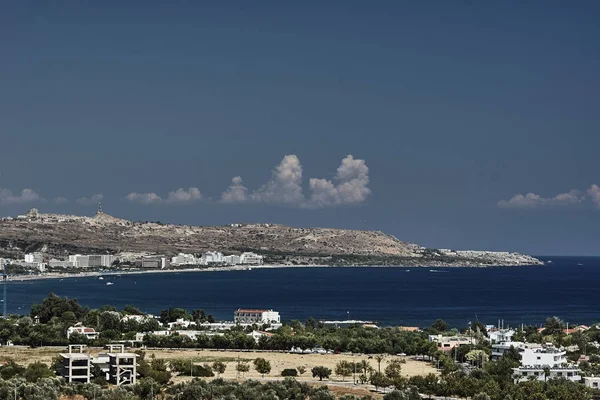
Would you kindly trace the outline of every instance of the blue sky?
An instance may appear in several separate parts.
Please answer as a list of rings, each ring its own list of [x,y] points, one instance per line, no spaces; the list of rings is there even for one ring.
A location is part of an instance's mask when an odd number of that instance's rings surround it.
[[[600,207],[600,172],[597,164],[600,118],[600,49],[598,45],[600,8],[596,2],[474,2],[470,1],[386,2],[189,2],[77,1],[31,2],[2,3],[0,15],[0,129],[2,141],[0,163],[0,215],[14,215],[35,206],[42,211],[93,214],[100,193],[106,212],[130,219],[208,225],[245,221],[382,230],[405,240],[432,247],[521,251],[534,254],[598,255]],[[234,177],[242,177],[240,182],[224,196]]]

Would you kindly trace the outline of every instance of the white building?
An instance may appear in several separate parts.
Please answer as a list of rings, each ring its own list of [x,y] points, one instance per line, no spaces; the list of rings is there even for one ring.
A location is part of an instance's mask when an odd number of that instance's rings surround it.
[[[517,368],[513,368],[515,383],[525,381],[532,377],[540,381],[544,381],[553,378],[564,378],[574,382],[581,381],[580,371],[578,367],[569,363],[565,356],[566,352],[560,350],[550,346],[547,347],[534,349],[524,349],[521,355],[521,366]],[[547,367],[549,374],[547,377],[544,371]]]
[[[74,266],[79,268],[92,267],[110,267],[115,259],[115,257],[111,255],[82,255],[79,254],[75,255],[69,255],[69,262],[73,263]]]
[[[171,261],[171,265],[177,266],[182,265],[196,265],[200,263],[200,260],[196,258],[193,254],[180,253],[176,256],[172,257]]]
[[[515,334],[515,331],[510,329],[501,329],[497,330],[492,330],[488,332],[488,336],[492,344],[504,342],[510,342]]]
[[[241,264],[241,260],[240,256],[236,255],[229,255],[223,257],[225,264],[230,265],[236,265]]]
[[[69,255],[69,261],[73,263],[74,266],[78,268],[82,268],[89,267],[89,257],[90,256],[77,254],[78,255]]]
[[[207,252],[202,255],[202,265],[220,264],[224,263],[224,258],[222,253],[218,252]]]
[[[249,309],[239,309],[234,312],[234,322],[237,324],[278,324],[281,322],[279,312],[271,310]]]
[[[35,253],[30,253],[25,255],[25,262],[28,263],[42,263],[43,261],[43,253],[39,252],[33,252]]]
[[[471,336],[444,336],[440,334],[438,335],[429,335],[428,340],[432,343],[437,343],[438,350],[445,351],[450,351],[456,347],[463,345],[472,344],[476,344],[478,343],[477,339]]]
[[[74,267],[74,263],[71,261],[59,260],[55,259],[51,259],[48,264],[51,267],[56,267],[65,268]]]
[[[67,329],[67,338],[70,338],[71,334],[76,333],[78,333],[86,337],[91,340],[96,339],[98,338],[99,334],[100,333],[96,332],[94,328],[84,327],[81,323],[77,323],[77,324]]]
[[[600,390],[600,377],[583,377],[583,382],[586,387],[593,389]]]
[[[240,259],[240,263],[242,264],[257,265],[262,265],[263,263],[263,256],[250,252],[245,252],[241,254]]]

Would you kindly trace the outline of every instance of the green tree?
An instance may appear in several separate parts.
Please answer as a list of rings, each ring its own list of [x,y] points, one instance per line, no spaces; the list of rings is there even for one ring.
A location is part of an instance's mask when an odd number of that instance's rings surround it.
[[[47,365],[40,362],[36,362],[28,365],[25,369],[21,375],[29,382],[37,382],[39,379],[53,377],[54,373]]]
[[[473,400],[491,400],[490,396],[485,393],[479,393],[473,397]]]
[[[212,369],[217,372],[219,376],[225,372],[226,368],[226,364],[222,362],[218,361],[215,361],[212,365]]]
[[[269,361],[263,358],[256,358],[253,363],[257,372],[261,374],[264,379],[264,374],[269,374],[271,370],[271,365]]]
[[[381,372],[381,363],[385,357],[383,354],[379,354],[375,356],[375,360],[377,361],[378,365],[378,372],[382,373]]]
[[[351,362],[344,360],[340,360],[335,366],[335,374],[342,377],[342,381],[345,381],[345,377],[351,376],[353,372],[353,365]]]
[[[331,375],[332,371],[328,368],[323,366],[316,366],[311,369],[312,374],[313,378],[317,376],[321,382],[324,379],[328,379]]]
[[[398,359],[394,359],[390,360],[385,368],[384,372],[387,378],[388,378],[392,381],[397,380],[395,379],[401,378],[402,364],[403,364],[402,360]]]
[[[440,332],[444,332],[448,330],[449,329],[449,325],[445,321],[441,319],[437,319],[432,325],[432,328],[437,331]]]
[[[376,390],[380,387],[386,387],[390,385],[391,383],[389,379],[383,373],[379,372],[374,372],[376,373],[373,373],[370,380],[371,384],[375,386]]]

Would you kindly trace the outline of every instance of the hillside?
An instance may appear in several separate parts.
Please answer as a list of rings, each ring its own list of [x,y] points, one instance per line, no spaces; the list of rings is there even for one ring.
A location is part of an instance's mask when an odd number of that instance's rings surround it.
[[[539,260],[518,254],[483,252],[458,252],[424,249],[417,245],[401,241],[393,236],[377,231],[348,230],[325,228],[295,228],[272,224],[246,224],[206,227],[129,221],[113,217],[105,213],[100,213],[93,217],[84,217],[30,212],[22,219],[0,220],[0,252],[5,255],[15,257],[28,252],[41,250],[51,255],[60,256],[76,253],[106,253],[117,254],[121,252],[175,254],[179,252],[200,253],[207,251],[220,251],[224,253],[238,253],[244,251],[254,251],[265,255],[273,262],[316,262],[350,264],[454,265],[517,265],[538,264]]]

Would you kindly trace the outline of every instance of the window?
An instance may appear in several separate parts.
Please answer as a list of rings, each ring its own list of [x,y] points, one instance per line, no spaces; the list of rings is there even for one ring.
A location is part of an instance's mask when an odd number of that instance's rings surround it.
[[[523,376],[527,376],[527,371],[523,371],[522,374]]]
[[[556,375],[557,376],[561,377],[562,376],[562,372],[557,372]]]

